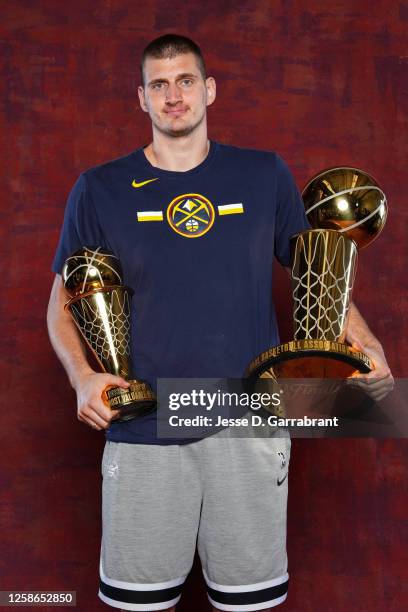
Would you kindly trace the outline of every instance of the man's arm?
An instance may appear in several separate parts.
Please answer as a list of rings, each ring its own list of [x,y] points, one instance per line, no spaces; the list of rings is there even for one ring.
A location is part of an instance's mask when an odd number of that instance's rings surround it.
[[[50,297],[47,314],[47,325],[52,346],[65,369],[72,387],[74,388],[77,394],[77,413],[78,419],[99,430],[107,428],[113,418],[117,415],[117,411],[110,410],[103,401],[101,395],[104,389],[109,385],[119,386],[126,388],[130,385],[121,377],[104,373],[96,373],[90,366],[87,360],[85,348],[79,333],[71,316],[64,308],[64,304],[68,301],[69,297],[63,284],[61,276],[57,274],[54,281]]]
[[[362,351],[372,360],[375,367],[369,374],[363,374],[357,373],[348,379],[348,383],[361,388],[376,401],[383,399],[394,388],[394,380],[389,367],[381,344],[371,331],[353,301],[350,305],[346,335],[346,339],[349,344],[358,350]],[[285,267],[285,268],[291,278],[291,268]]]
[[[355,374],[349,379],[349,383],[361,388],[375,400],[378,401],[384,398],[394,388],[394,380],[389,367],[382,347],[379,341],[370,330],[354,303],[351,303],[349,313],[346,336],[346,340],[355,348],[362,351],[373,361],[374,368],[369,374]]]

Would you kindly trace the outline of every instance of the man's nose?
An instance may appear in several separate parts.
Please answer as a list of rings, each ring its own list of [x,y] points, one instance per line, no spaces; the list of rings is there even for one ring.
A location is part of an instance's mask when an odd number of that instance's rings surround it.
[[[169,83],[166,92],[166,102],[172,104],[176,103],[182,99],[181,91],[177,84],[175,83]]]

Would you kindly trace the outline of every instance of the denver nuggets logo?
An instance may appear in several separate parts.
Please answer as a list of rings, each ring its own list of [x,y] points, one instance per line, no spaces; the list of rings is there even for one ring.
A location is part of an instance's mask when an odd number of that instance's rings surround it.
[[[173,199],[169,205],[167,211],[167,219],[170,226],[177,233],[185,237],[192,238],[196,238],[201,236],[208,232],[213,225],[215,216],[214,208],[210,201],[200,194],[184,194]]]

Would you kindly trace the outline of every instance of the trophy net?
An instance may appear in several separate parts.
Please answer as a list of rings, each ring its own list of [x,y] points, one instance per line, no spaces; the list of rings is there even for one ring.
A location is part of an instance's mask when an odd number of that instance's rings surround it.
[[[91,293],[71,302],[70,309],[77,325],[105,371],[110,371],[125,376],[130,374],[130,291],[125,287],[117,286],[108,290]]]
[[[294,254],[292,270],[293,287],[295,339],[318,339],[343,342],[344,338],[347,318],[352,290],[355,276],[357,248],[352,240],[333,230],[311,230],[298,235],[294,239]]]
[[[367,356],[345,344],[346,327],[356,267],[357,248],[354,241],[332,229],[316,229],[303,232],[291,238],[294,311],[294,340],[271,348],[260,355],[249,364],[247,371],[248,376],[259,376],[272,368],[277,377],[292,378],[345,378],[355,371],[370,371],[370,362]]]

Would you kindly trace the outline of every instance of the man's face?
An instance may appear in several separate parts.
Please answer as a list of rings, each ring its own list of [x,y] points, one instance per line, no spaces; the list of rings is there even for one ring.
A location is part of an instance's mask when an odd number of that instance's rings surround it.
[[[206,107],[215,100],[215,80],[211,77],[204,80],[199,68],[196,57],[191,53],[185,53],[172,58],[158,59],[147,57],[144,66],[144,87],[139,86],[138,91],[141,108],[148,113],[155,129],[167,135],[174,137],[187,136],[200,126],[206,118]]]

